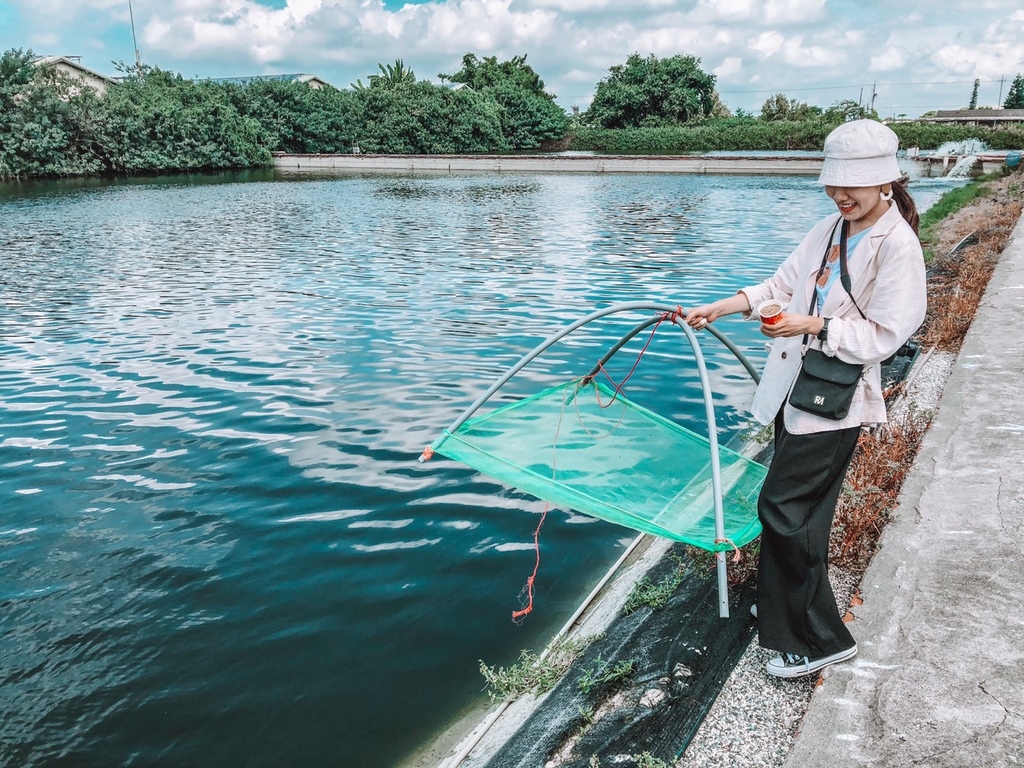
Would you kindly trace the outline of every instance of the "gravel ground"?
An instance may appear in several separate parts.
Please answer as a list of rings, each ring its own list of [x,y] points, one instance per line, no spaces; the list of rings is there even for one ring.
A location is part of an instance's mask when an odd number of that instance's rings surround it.
[[[683,757],[674,765],[678,768],[773,768],[783,765],[796,737],[803,718],[812,700],[818,679],[813,676],[787,681],[768,675],[765,670],[766,661],[774,654],[757,646],[756,636],[729,678]],[[907,381],[905,396],[890,407],[892,417],[908,407],[924,411],[935,410],[956,358],[954,354],[941,352],[923,353],[913,367]],[[829,575],[837,600],[844,612],[856,590],[860,576],[833,567]]]

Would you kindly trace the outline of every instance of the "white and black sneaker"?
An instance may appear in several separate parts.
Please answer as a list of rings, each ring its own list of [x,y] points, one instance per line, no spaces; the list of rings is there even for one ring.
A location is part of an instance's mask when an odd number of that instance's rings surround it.
[[[755,603],[751,605],[750,610],[751,615],[755,618],[758,616],[756,603]]]
[[[788,653],[772,659],[767,662],[767,669],[768,673],[781,678],[795,678],[813,674],[828,666],[848,660],[857,655],[858,649],[856,643],[850,648],[832,655],[815,659]]]

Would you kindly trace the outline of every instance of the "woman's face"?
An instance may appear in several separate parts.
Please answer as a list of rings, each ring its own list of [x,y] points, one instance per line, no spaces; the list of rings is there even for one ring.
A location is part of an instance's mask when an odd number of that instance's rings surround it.
[[[826,186],[825,190],[827,195],[835,202],[843,218],[850,223],[850,234],[855,234],[872,226],[885,212],[889,208],[889,203],[881,198],[882,186],[862,187],[848,187]]]

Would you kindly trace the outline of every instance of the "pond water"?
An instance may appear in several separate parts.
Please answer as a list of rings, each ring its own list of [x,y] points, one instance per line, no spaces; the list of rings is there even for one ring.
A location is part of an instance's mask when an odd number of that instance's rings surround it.
[[[523,648],[541,649],[634,534],[564,510],[548,516],[534,613],[520,626],[509,620],[533,563],[532,535],[542,504],[440,457],[421,466],[418,453],[499,374],[549,333],[602,305],[648,299],[685,306],[760,280],[831,205],[811,178],[529,175],[279,177],[270,172],[228,176],[0,185],[0,355],[0,765],[397,765],[465,709],[486,701],[478,663],[511,664]],[[677,329],[660,330],[625,391],[634,399],[703,432],[696,378]],[[549,354],[513,382],[510,397],[582,373],[623,329],[612,321]],[[724,439],[744,428],[751,384],[727,352],[706,344]],[[766,354],[756,326],[728,318],[720,326],[758,363]],[[937,179],[915,188],[925,206],[950,184]],[[612,374],[623,377],[636,356],[626,349]]]

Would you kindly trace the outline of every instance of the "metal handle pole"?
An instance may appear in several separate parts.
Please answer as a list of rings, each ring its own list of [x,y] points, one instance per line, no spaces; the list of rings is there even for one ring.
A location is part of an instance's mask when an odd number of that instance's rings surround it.
[[[716,541],[725,540],[724,516],[719,451],[716,422],[709,377],[701,348],[696,335],[690,327],[682,322],[674,319],[675,323],[681,327],[691,344],[698,370],[704,397],[706,415],[708,423],[708,434],[711,459],[712,485],[714,504]],[[729,618],[727,563],[724,552],[715,552],[718,584],[719,610],[721,618]]]

